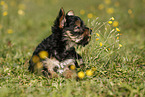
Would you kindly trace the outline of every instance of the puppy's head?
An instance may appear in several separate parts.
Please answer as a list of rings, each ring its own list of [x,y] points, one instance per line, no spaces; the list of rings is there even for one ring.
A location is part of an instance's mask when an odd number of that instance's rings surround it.
[[[63,9],[61,8],[58,16],[55,22],[54,26],[52,30],[53,30],[53,33],[57,33],[62,34],[62,35],[64,39],[64,40],[69,41],[71,41],[73,43],[85,46],[85,45],[89,43],[91,36],[91,34],[92,30],[90,28],[86,27],[83,21],[77,16],[75,16],[74,12],[72,10],[67,12],[66,15]]]

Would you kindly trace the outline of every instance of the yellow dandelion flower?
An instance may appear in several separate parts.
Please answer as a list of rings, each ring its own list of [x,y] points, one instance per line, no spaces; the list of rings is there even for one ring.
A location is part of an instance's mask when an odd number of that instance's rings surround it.
[[[128,14],[132,14],[132,10],[130,8],[128,11]]]
[[[99,33],[97,33],[95,34],[99,37],[100,36]]]
[[[111,0],[106,0],[104,1],[106,5],[107,3],[109,5],[111,2]]]
[[[98,39],[100,38],[96,38],[96,41],[100,40]]]
[[[3,27],[0,23],[0,29],[4,28]]]
[[[119,47],[122,47],[122,44],[119,44]]]
[[[39,69],[43,67],[43,66],[42,62],[38,62],[36,65],[37,69]]]
[[[116,27],[120,24],[119,23],[118,21],[114,21],[113,24],[114,27]]]
[[[0,1],[0,5],[4,5],[6,3],[4,1]]]
[[[112,21],[108,21],[109,24],[112,24]]]
[[[111,48],[108,48],[104,49],[108,52],[110,49]]]
[[[8,33],[10,34],[14,32],[13,31],[12,29],[8,29],[7,32]]]
[[[118,28],[116,28],[116,31],[120,32],[120,29]]]
[[[111,20],[114,20],[114,17],[111,17]]]
[[[84,78],[85,75],[83,71],[81,71],[78,73],[78,77],[81,79]]]
[[[100,10],[104,9],[104,4],[99,4],[98,9]]]
[[[85,10],[81,9],[83,10],[80,10],[80,14],[83,15],[85,14]]]
[[[40,61],[40,58],[36,55],[35,54],[32,58],[33,63],[36,63]]]
[[[104,49],[107,51],[108,53],[108,49]]]
[[[40,51],[39,53],[39,57],[43,59],[47,58],[48,56],[48,52],[46,51]]]
[[[113,14],[114,12],[114,8],[107,8],[106,12],[109,14]]]
[[[87,16],[89,17],[87,18],[92,18],[93,16],[92,12],[91,14],[90,12]]]
[[[119,7],[120,4],[117,0],[117,3],[116,1],[114,5],[117,7]]]
[[[117,37],[117,41],[119,38],[120,37]]]
[[[25,12],[24,11],[20,9],[19,11],[18,9],[18,14],[21,15],[25,15]]]
[[[75,70],[76,66],[75,68],[75,65],[71,65],[70,68],[71,70]]]
[[[92,76],[93,75],[93,71],[91,70],[86,70],[86,75],[88,76]]]
[[[101,47],[103,45],[101,41],[100,44]]]
[[[6,12],[5,10],[3,13],[3,16],[7,16],[8,14],[7,10]]]

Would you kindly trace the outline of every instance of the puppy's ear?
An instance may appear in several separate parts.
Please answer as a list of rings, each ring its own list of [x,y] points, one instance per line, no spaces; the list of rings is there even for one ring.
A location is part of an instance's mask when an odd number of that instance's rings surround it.
[[[62,7],[59,12],[59,14],[55,23],[55,25],[56,23],[61,30],[64,26],[65,21],[66,21],[65,17],[65,13]]]
[[[69,16],[74,16],[75,15],[73,10],[69,10],[71,11],[68,11],[66,15]]]

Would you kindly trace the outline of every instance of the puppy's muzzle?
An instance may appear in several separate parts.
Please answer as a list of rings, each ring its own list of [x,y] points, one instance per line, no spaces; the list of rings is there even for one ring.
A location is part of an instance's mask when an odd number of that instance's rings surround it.
[[[84,30],[84,33],[82,34],[84,38],[80,41],[80,44],[84,46],[88,44],[91,38],[91,36],[92,30],[86,27]]]

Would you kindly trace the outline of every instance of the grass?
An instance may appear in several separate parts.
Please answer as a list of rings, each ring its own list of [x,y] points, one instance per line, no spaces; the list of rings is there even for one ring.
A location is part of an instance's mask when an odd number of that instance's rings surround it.
[[[0,91],[1,97],[9,96],[11,97],[16,96],[32,96],[30,97],[45,96],[55,97],[59,96],[68,97],[75,96],[80,97],[84,96],[88,97],[107,96],[130,96],[145,97],[145,52],[144,45],[145,41],[144,36],[145,15],[144,11],[145,7],[145,0],[134,0],[130,1],[122,0],[117,1],[115,0],[108,0],[100,1],[92,0],[89,2],[86,0],[74,1],[76,0],[12,0],[8,1],[4,0],[4,4],[1,0],[0,7]],[[38,44],[42,40],[51,34],[51,28],[61,6],[64,7],[65,11],[72,9],[75,11],[75,14],[80,16],[84,21],[87,25],[93,29],[93,33],[91,42],[84,48],[78,48],[78,52],[82,55],[86,65],[84,72],[88,69],[95,68],[93,76],[90,77],[85,75],[85,77],[81,80],[77,81],[74,79],[56,78],[58,79],[48,79],[43,76],[39,76],[31,73],[27,70],[28,66],[28,62],[35,48]],[[120,24],[116,26],[120,29],[120,33],[112,29],[117,29],[112,24],[108,24],[108,20],[112,17],[116,19],[112,22],[116,21]],[[118,47],[120,43],[123,47]],[[118,36],[118,33],[123,34]],[[96,40],[97,37],[100,40]],[[102,43],[102,46],[99,44]]]

